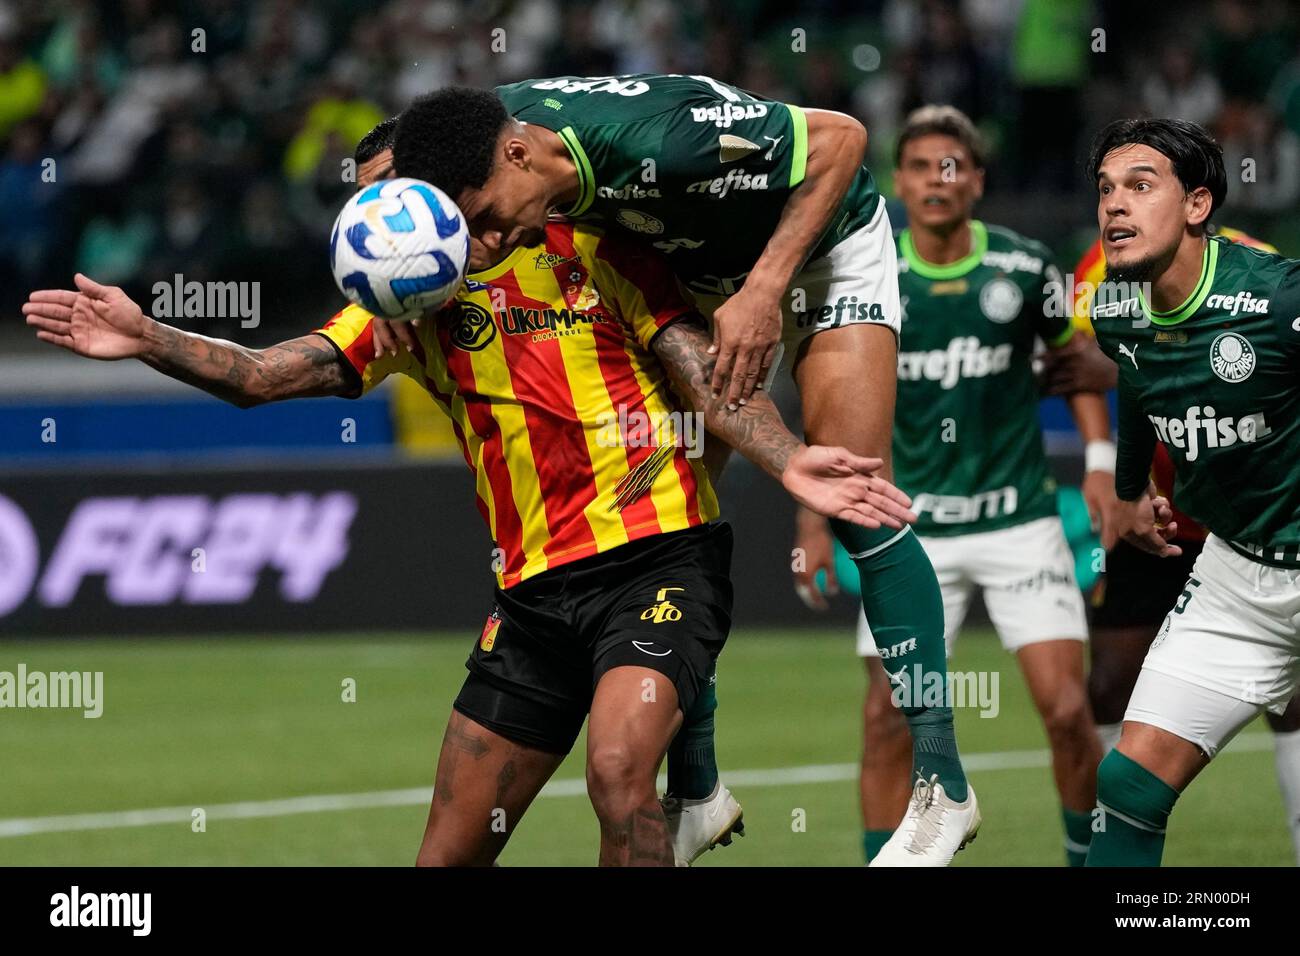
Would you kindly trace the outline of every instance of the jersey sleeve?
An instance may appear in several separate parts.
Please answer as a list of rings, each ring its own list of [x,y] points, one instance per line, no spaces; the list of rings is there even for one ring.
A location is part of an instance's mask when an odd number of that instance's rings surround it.
[[[314,331],[329,340],[339,352],[345,364],[356,376],[357,386],[353,398],[367,393],[392,373],[401,373],[419,379],[415,358],[404,348],[399,348],[397,354],[376,359],[372,325],[377,320],[369,313],[355,305],[349,305],[335,315],[324,326]]]
[[[1072,316],[1073,302],[1069,291],[1064,288],[1065,280],[1060,269],[1048,250],[1044,246],[1041,250],[1044,263],[1038,299],[1039,308],[1034,322],[1036,335],[1050,348],[1058,348],[1066,344],[1072,337],[1075,331]]]
[[[1136,501],[1144,492],[1150,481],[1150,470],[1156,442],[1154,430],[1142,410],[1136,390],[1129,381],[1125,371],[1121,366],[1118,389],[1117,459],[1115,477],[1116,493],[1119,499],[1126,501]]]
[[[599,235],[591,264],[593,277],[601,297],[612,299],[618,312],[641,346],[648,350],[657,333],[674,321],[695,311],[680,290],[677,281],[661,255],[654,250],[614,233]]]

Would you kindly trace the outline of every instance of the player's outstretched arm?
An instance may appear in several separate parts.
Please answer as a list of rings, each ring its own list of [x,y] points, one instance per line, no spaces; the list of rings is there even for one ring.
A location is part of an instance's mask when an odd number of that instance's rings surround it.
[[[683,318],[657,333],[652,345],[681,399],[704,416],[706,429],[776,478],[798,503],[818,513],[875,529],[883,525],[898,529],[915,520],[910,499],[889,482],[875,474],[883,465],[882,460],[857,456],[845,449],[804,445],[785,426],[775,405],[767,395],[758,392],[747,404],[729,412],[725,398],[713,398],[711,386],[714,358],[708,353],[710,339],[701,322]]]
[[[100,285],[82,274],[76,275],[77,290],[41,290],[32,293],[23,308],[27,324],[37,329],[37,338],[83,356],[101,360],[137,358],[156,369],[242,408],[287,398],[350,394],[355,387],[334,347],[321,336],[312,334],[260,350],[172,328],[147,316],[120,288]]]

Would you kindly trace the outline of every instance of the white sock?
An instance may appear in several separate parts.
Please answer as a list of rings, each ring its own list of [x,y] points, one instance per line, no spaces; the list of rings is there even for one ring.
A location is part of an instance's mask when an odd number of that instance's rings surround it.
[[[1122,728],[1122,721],[1110,724],[1096,724],[1098,736],[1100,739],[1103,752],[1103,756],[1115,747],[1120,739]]]
[[[1298,863],[1300,866],[1300,730],[1283,733],[1274,733],[1276,770]]]

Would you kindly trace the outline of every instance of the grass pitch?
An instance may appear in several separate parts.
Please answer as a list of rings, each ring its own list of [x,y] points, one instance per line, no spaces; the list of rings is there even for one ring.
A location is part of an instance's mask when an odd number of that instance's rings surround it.
[[[112,639],[0,642],[0,670],[103,671],[104,715],[91,720],[72,710],[0,709],[0,865],[410,865],[423,829],[438,746],[472,636],[357,635],[322,638]],[[747,836],[699,861],[702,866],[861,865],[855,770],[864,679],[850,633],[747,631],[734,632],[719,666],[718,750],[723,776],[745,808]],[[1000,671],[1000,713],[982,720],[975,709],[958,710],[959,738],[986,821],[977,842],[957,857],[956,865],[1061,865],[1060,818],[1045,751],[1046,741],[1014,663],[989,632],[971,631],[959,643],[955,669]],[[1259,721],[1244,732],[1181,799],[1172,819],[1166,865],[1294,865],[1265,726]],[[597,859],[598,829],[584,791],[581,740],[547,792],[535,803],[502,856],[502,865],[591,865]],[[192,822],[197,807],[206,812],[206,830],[195,833]],[[348,677],[356,681],[356,702],[342,700]]]

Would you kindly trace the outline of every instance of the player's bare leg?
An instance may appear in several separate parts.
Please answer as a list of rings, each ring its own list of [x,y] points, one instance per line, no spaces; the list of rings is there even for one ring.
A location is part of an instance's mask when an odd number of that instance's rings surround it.
[[[601,841],[599,864],[603,866],[673,866],[675,861],[667,822],[657,797],[656,776],[669,744],[683,722],[675,685],[658,670],[622,665],[605,672],[597,685],[588,722],[587,773],[588,793],[600,823]]]
[[[1091,835],[1092,811],[1096,804],[1096,774],[1103,755],[1088,703],[1084,674],[1084,645],[1081,641],[1061,639],[1034,643],[1022,647],[1017,654],[1020,666],[1048,737],[1054,778],[1061,802],[1065,827],[1067,857],[1071,865],[1083,865]]]
[[[515,743],[453,710],[446,731],[438,762],[434,792],[426,828],[417,859],[417,866],[490,866],[501,852],[524,812],[564,759],[562,755]]]
[[[1104,754],[1116,745],[1119,739],[1125,710],[1158,626],[1135,625],[1124,627],[1093,628],[1090,638],[1090,668],[1088,676],[1088,696]]]
[[[914,796],[902,825],[872,865],[945,865],[978,828],[979,813],[963,772],[954,733],[951,707],[923,704],[923,686],[936,679],[947,687],[943,607],[939,586],[929,560],[911,529],[874,531],[832,520],[832,530],[858,566],[864,612],[877,646],[890,660],[891,681],[903,684],[903,712],[913,739]],[[806,340],[793,372],[802,402],[806,440],[817,443],[830,442],[884,460],[883,476],[892,477],[890,449],[896,390],[897,346],[893,330],[883,325],[857,324],[824,331]],[[936,826],[919,826],[921,814],[945,822]]]
[[[890,683],[879,658],[865,658],[868,683],[864,706],[864,732],[859,784],[859,792],[864,834],[864,849],[868,861],[873,858],[903,819],[911,792],[912,742],[905,718],[890,698]]]

